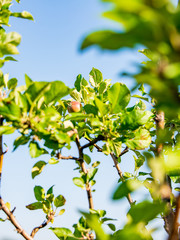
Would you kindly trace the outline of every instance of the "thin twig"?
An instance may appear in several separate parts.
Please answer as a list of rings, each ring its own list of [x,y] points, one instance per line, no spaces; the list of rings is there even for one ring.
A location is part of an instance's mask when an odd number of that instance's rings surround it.
[[[117,159],[118,159],[115,155],[114,153],[110,153],[111,156],[114,162],[115,167],[121,180],[124,182],[125,180],[123,174],[123,173],[120,167]],[[130,194],[128,194],[127,197],[127,199],[130,205],[134,203],[133,202],[132,198]],[[127,147],[120,153],[119,157],[120,157],[129,151],[128,147]],[[95,148],[99,151],[97,152],[102,152],[102,148],[101,148],[96,144],[94,144]]]
[[[97,142],[105,139],[102,135],[99,135],[99,136],[91,141],[89,139],[89,143],[84,145],[85,146],[81,146],[81,148],[82,150],[91,146],[92,146],[97,143]]]
[[[119,176],[120,176],[120,178],[122,181],[123,182],[125,181],[122,171],[120,167],[117,159],[119,159],[114,155],[116,154],[112,153],[110,154],[114,162],[114,164]],[[126,197],[130,205],[134,204],[133,203],[133,202],[132,198],[130,194],[128,194],[127,197]],[[124,150],[120,155],[121,156],[127,152],[128,150],[127,148],[125,149]]]
[[[30,236],[33,238],[34,238],[35,234],[41,229],[47,226],[50,221],[54,219],[55,212],[51,212],[47,220],[48,221],[43,222],[40,226],[34,228],[32,231]]]
[[[9,209],[5,204],[2,198],[0,196],[0,207],[5,214],[7,215],[8,219],[14,226],[19,234],[20,234],[27,240],[33,240],[33,239],[21,226],[17,221],[14,215],[13,216],[13,212],[9,210]]]
[[[76,143],[79,153],[79,162],[81,169],[84,173],[87,173],[87,171],[83,158],[83,150],[80,144],[79,138],[80,137],[76,136]],[[87,183],[86,186],[86,190],[88,198],[89,206],[90,209],[94,209],[94,207],[92,195],[91,187],[89,183]]]
[[[62,156],[61,154],[59,155],[58,156],[58,160],[62,160],[60,159],[65,160],[72,160],[79,161],[80,159],[76,157],[70,156]]]

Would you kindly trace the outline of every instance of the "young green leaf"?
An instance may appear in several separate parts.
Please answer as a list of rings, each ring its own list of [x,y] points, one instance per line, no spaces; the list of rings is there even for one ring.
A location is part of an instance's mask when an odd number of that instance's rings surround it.
[[[19,18],[22,18],[30,20],[34,20],[32,15],[28,12],[26,11],[22,11],[24,12],[17,12],[11,13],[11,16]]]
[[[58,214],[58,215],[62,215],[65,211],[65,209],[61,209]]]
[[[51,227],[48,229],[52,230],[55,235],[61,240],[70,240],[79,239],[75,237],[74,236],[71,231],[70,229],[64,228],[53,228]]]
[[[126,140],[125,144],[128,145],[126,146],[133,150],[141,150],[149,147],[150,143],[151,143],[151,139],[150,132],[148,130],[144,129],[138,129],[135,133],[135,137],[132,139],[131,139]]]
[[[130,100],[130,92],[126,85],[121,83],[116,83],[112,85],[112,86],[108,91],[108,98],[111,104],[111,109],[112,113],[118,113],[128,105]]]
[[[44,148],[40,148],[38,143],[33,141],[31,143],[30,141],[29,147],[29,151],[32,158],[36,158],[42,155],[43,154],[47,154],[48,153]]]
[[[114,224],[110,223],[108,224],[107,224],[112,231],[115,231],[116,230],[116,226]]]
[[[92,68],[92,69],[89,75],[90,75],[89,81],[93,87],[97,87],[97,85],[103,81],[103,77],[101,72],[97,69],[96,68]]]
[[[13,151],[15,151],[15,150],[18,146],[27,144],[30,138],[30,136],[29,136],[21,135],[23,136],[19,136],[18,139],[17,137],[13,144],[14,146]]]
[[[109,113],[109,106],[108,105],[103,103],[100,99],[96,98],[95,97],[95,102],[96,106],[98,109],[101,115],[102,116],[103,116]]]
[[[85,182],[83,178],[75,177],[73,179],[74,184],[77,186],[83,188],[81,189],[85,189]]]
[[[16,78],[12,78],[8,81],[7,85],[9,90],[16,88],[18,80]]]
[[[40,186],[35,186],[34,189],[34,193],[36,200],[41,201],[43,201],[45,197],[45,190]]]
[[[58,207],[56,208],[63,206],[65,204],[66,200],[62,195],[59,195],[55,198],[54,203],[55,207]]]
[[[37,202],[30,204],[25,207],[29,209],[29,210],[33,210],[42,209],[43,208],[43,204],[40,202]]]
[[[91,157],[90,159],[89,155],[85,154],[83,155],[84,161],[88,164],[92,163],[91,162]]]
[[[14,127],[10,126],[0,126],[0,135],[7,134],[12,134],[16,129]]]
[[[88,170],[87,175],[87,181],[90,182],[94,177],[98,170],[97,168],[92,168]]]
[[[33,179],[42,172],[43,168],[45,167],[47,163],[44,161],[39,161],[33,166],[32,171],[32,177]]]

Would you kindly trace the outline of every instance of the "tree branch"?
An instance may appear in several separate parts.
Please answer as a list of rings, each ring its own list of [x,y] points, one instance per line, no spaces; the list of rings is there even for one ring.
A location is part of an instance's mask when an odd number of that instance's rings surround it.
[[[57,155],[58,160],[62,160],[60,159],[65,160],[73,160],[78,161],[81,159],[71,156],[62,156],[59,152]]]
[[[79,153],[79,162],[81,169],[84,173],[87,173],[87,171],[83,158],[83,150],[81,146],[79,141],[79,137],[77,135],[76,139],[76,143]],[[88,198],[89,206],[90,209],[94,209],[94,206],[93,201],[91,188],[89,183],[87,184],[86,185],[86,190]]]
[[[178,240],[180,239],[180,235],[179,228],[180,225],[178,221],[180,216],[180,193],[176,200],[176,211],[174,217],[174,221],[172,227],[171,233],[168,239],[169,240]]]
[[[117,159],[117,158],[114,153],[112,153],[110,154],[114,162],[114,164],[119,176],[120,176],[120,179],[124,182],[125,180],[122,172],[118,162]],[[127,197],[126,197],[130,205],[134,204],[133,203],[133,202],[132,198],[130,194],[128,194]],[[127,152],[128,150],[127,146],[121,153],[120,156],[121,156]]]
[[[20,234],[27,240],[33,240],[33,238],[27,233],[26,232],[17,221],[14,215],[13,216],[13,212],[9,210],[7,206],[5,204],[2,198],[0,196],[0,209],[7,215],[8,219],[14,226],[19,234]]]
[[[164,227],[166,231],[169,235],[170,236],[173,229],[174,215],[174,214],[173,210],[171,206],[170,199],[172,193],[171,184],[171,180],[169,176],[165,174],[164,179],[163,181],[159,183],[159,187],[165,189],[165,191],[162,191],[161,196],[162,200],[167,203],[167,206],[169,210],[169,212],[163,217],[164,221]],[[158,111],[160,112],[157,112],[155,117],[156,127],[156,131],[157,141],[155,153],[157,157],[161,158],[163,154],[163,143],[161,139],[159,141],[160,132],[164,130],[165,122],[165,116],[163,111]]]
[[[111,156],[114,162],[114,164],[120,178],[123,182],[125,181],[122,170],[121,169],[117,160],[117,158],[114,153],[110,153]],[[128,194],[127,197],[127,199],[130,205],[134,203],[133,202],[132,198],[130,194]],[[129,151],[128,147],[127,147],[120,153],[119,157],[120,157]],[[94,144],[95,148],[100,152],[102,152],[102,148],[101,148],[96,144]]]
[[[3,138],[1,134],[0,137],[0,198],[1,196],[1,181],[2,173],[3,159],[3,154],[4,156],[3,149]],[[4,125],[3,124],[3,118],[0,114],[0,126]]]
[[[47,221],[43,222],[40,226],[34,228],[32,231],[30,236],[33,238],[34,238],[35,234],[42,228],[46,227],[50,221],[54,219],[55,212],[51,212],[49,216],[48,217]]]
[[[89,143],[84,145],[84,146],[81,147],[81,151],[82,150],[91,146],[92,146],[97,143],[97,142],[105,139],[102,135],[99,135],[99,136],[91,141],[87,139],[89,142]]]

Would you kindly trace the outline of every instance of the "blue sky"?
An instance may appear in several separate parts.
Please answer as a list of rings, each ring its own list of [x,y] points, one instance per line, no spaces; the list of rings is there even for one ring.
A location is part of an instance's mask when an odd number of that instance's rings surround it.
[[[113,82],[120,81],[126,83],[130,89],[133,82],[128,79],[119,79],[119,72],[135,70],[133,63],[137,62],[139,63],[143,60],[143,56],[136,50],[131,51],[125,50],[112,53],[108,51],[102,52],[97,48],[92,48],[82,53],[79,48],[83,38],[86,34],[99,29],[105,29],[109,27],[117,28],[117,25],[101,17],[102,10],[106,10],[108,6],[97,0],[51,0],[22,0],[19,6],[15,1],[12,10],[18,11],[27,10],[34,16],[35,22],[19,19],[12,19],[11,22],[12,27],[7,31],[18,31],[22,36],[22,41],[19,48],[20,54],[17,56],[18,62],[7,63],[3,69],[3,73],[9,73],[11,77],[17,77],[20,85],[24,84],[24,73],[28,74],[34,81],[47,81],[60,80],[66,83],[67,86],[73,87],[76,76],[81,73],[88,81],[88,75],[93,66],[102,71],[104,78],[111,78]],[[5,157],[3,169],[2,194],[4,200],[10,202],[12,207],[16,207],[15,213],[16,217],[26,230],[30,233],[33,227],[40,225],[44,220],[44,215],[39,211],[29,211],[24,206],[35,201],[33,194],[33,187],[36,185],[42,185],[46,190],[51,186],[55,184],[54,190],[56,195],[63,194],[67,200],[65,207],[66,211],[64,215],[56,218],[53,226],[60,227],[67,227],[71,228],[72,224],[77,222],[79,216],[78,209],[88,210],[88,205],[86,196],[86,192],[75,186],[72,181],[72,177],[78,176],[78,172],[72,171],[76,167],[75,163],[68,161],[63,161],[56,165],[48,165],[44,170],[42,174],[33,180],[31,178],[31,169],[37,160],[48,160],[47,156],[36,159],[31,159],[26,146],[21,147],[12,154],[13,137],[16,139],[17,135],[12,136],[4,136],[4,142],[8,145],[9,150]],[[95,186],[96,192],[93,194],[95,209],[106,209],[108,217],[120,219],[116,224],[121,227],[125,220],[125,214],[128,208],[128,203],[124,200],[116,202],[112,202],[111,198],[115,185],[119,180],[111,159],[108,157],[102,157],[100,153],[94,153],[92,159],[101,161],[101,165],[96,177],[97,183]],[[22,238],[13,231],[13,226],[7,222],[5,223],[0,223],[0,240],[17,240]],[[121,166],[123,171],[133,171],[133,159],[132,154],[128,154],[123,157]],[[53,240],[57,239],[51,231],[47,228],[38,232],[35,239],[42,240],[44,239]],[[72,148],[70,154],[76,155],[76,149]],[[157,239],[164,236],[164,233],[160,232]],[[68,155],[68,151],[63,154]]]

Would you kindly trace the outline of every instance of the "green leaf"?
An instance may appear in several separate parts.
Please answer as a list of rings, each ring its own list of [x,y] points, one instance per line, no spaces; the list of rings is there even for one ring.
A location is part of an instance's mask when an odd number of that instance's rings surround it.
[[[149,102],[149,98],[144,97],[137,95],[133,95],[132,97],[141,99],[146,101]]]
[[[122,125],[123,129],[130,129],[134,130],[140,126],[141,126],[147,123],[150,118],[151,120],[151,118],[153,114],[149,111],[145,111],[138,109],[134,108],[132,111],[128,112],[126,112],[123,116],[122,121]]]
[[[4,55],[19,54],[19,53],[16,47],[17,46],[19,45],[21,41],[21,37],[18,33],[14,32],[11,32],[7,34],[6,33],[1,31],[0,34],[1,34],[0,45],[0,57],[3,57]]]
[[[0,135],[7,134],[11,134],[17,129],[11,126],[0,126]]]
[[[83,157],[84,161],[88,164],[92,163],[91,162],[91,158],[86,154],[84,154]]]
[[[44,161],[40,161],[38,162],[33,166],[32,171],[32,177],[33,179],[42,172],[43,168],[45,167],[47,163]]]
[[[34,20],[32,15],[28,12],[26,11],[22,11],[24,12],[17,12],[11,13],[11,16],[15,17],[22,18],[30,20]]]
[[[14,141],[13,145],[14,145],[13,151],[15,151],[15,150],[18,146],[27,144],[30,138],[30,136],[27,136],[23,135],[19,137]]]
[[[131,224],[127,225],[121,230],[116,231],[113,235],[112,238],[112,240],[125,240],[129,239],[138,240],[152,240],[152,238],[150,234],[147,229],[143,226],[143,224]]]
[[[137,158],[134,156],[133,155],[135,162],[135,171],[141,167],[143,165],[145,161],[145,157],[137,151],[133,151],[136,153],[137,157]]]
[[[83,178],[75,177],[73,179],[74,184],[77,186],[83,188],[81,189],[85,189],[85,182]]]
[[[107,224],[112,231],[115,231],[116,230],[116,226],[114,224],[110,223],[108,224]]]
[[[118,113],[127,106],[130,100],[130,92],[126,85],[121,83],[116,83],[112,85],[112,86],[108,91],[108,98],[112,106],[111,109],[112,113]]]
[[[28,111],[28,105],[29,107],[28,102],[26,98],[24,94],[23,96],[19,91],[16,91],[15,94],[15,100],[16,104],[26,112]]]
[[[6,118],[11,121],[20,121],[21,111],[19,107],[20,106],[18,106],[13,102],[9,101],[5,102],[0,101],[0,110],[1,116],[2,114],[4,118]]]
[[[65,117],[65,120],[73,120],[71,121],[75,120],[73,121],[83,120],[87,118],[90,119],[92,118],[92,115],[88,114],[90,115],[86,114],[85,114],[77,112],[77,113],[74,112],[69,114]]]
[[[91,114],[91,113],[95,115],[99,114],[98,113],[98,111],[97,107],[91,104],[86,104],[84,107],[85,110],[87,114]]]
[[[124,197],[127,197],[128,194],[134,191],[140,187],[141,186],[143,185],[137,180],[133,179],[129,179],[127,180],[126,181],[121,183],[116,190],[113,195],[113,199],[116,200],[120,199]]]
[[[51,194],[47,194],[46,196],[46,200],[50,202],[52,204],[54,200],[54,194],[52,192]]]
[[[97,215],[86,213],[82,212],[82,214],[86,217],[89,228],[90,227],[95,231],[96,235],[96,239],[99,240],[110,240],[110,239],[109,235],[106,234],[103,229],[100,222],[98,217],[97,216]]]
[[[99,166],[100,162],[98,161],[97,161],[93,163],[92,166],[92,167],[97,168],[95,167]]]
[[[45,190],[40,186],[35,186],[34,189],[34,193],[36,200],[41,201],[43,201],[45,197]]]
[[[136,204],[132,206],[128,213],[129,216],[130,214],[133,223],[136,224],[140,223],[138,222],[143,222],[146,224],[150,221],[154,219],[157,215],[161,213],[162,214],[165,209],[165,203],[155,202],[143,201],[143,202]]]
[[[70,92],[70,88],[69,88],[61,81],[54,81],[50,83],[50,89],[44,93],[44,99],[46,104],[52,103],[50,104],[52,104],[58,101],[59,100],[63,97],[69,94]]]
[[[73,89],[75,90],[71,91],[70,96],[74,99],[79,102],[81,102],[81,97],[82,97],[81,93],[76,90],[78,89]]]
[[[98,170],[97,168],[92,168],[88,170],[87,175],[87,181],[89,181],[90,182],[94,177]]]
[[[80,92],[81,88],[82,75],[80,73],[77,77],[74,85],[78,92]]]
[[[133,47],[135,44],[134,40],[130,34],[123,34],[115,32],[115,31],[106,30],[104,31],[98,31],[91,34],[85,38],[81,46],[81,50],[82,50],[93,45],[98,45],[100,48],[105,49],[115,50],[120,48],[123,47]]]
[[[55,159],[56,158],[52,158],[47,162],[50,164],[55,164],[59,163],[59,160]]]
[[[96,68],[92,68],[92,69],[89,75],[90,75],[89,81],[93,87],[97,87],[97,85],[103,81],[103,77],[101,72],[97,69]]]
[[[135,137],[132,139],[130,139],[126,140],[125,144],[128,145],[126,146],[133,150],[141,150],[149,147],[149,146],[151,142],[151,137],[149,131],[145,129],[141,129],[137,130],[134,134],[135,134]]]
[[[33,83],[32,79],[26,74],[25,75],[25,80],[27,88]]]
[[[54,204],[56,208],[63,206],[65,204],[66,200],[64,197],[65,196],[59,195],[55,198],[54,203]]]
[[[38,143],[33,141],[31,143],[30,141],[29,147],[29,151],[32,158],[36,158],[42,155],[43,154],[47,154],[48,153],[44,148],[40,148]]]
[[[100,99],[96,98],[95,99],[95,103],[101,115],[102,116],[103,116],[109,113],[109,106],[108,105],[103,103]]]
[[[65,209],[61,209],[58,214],[58,216],[63,214],[65,211]]]
[[[17,82],[18,82],[16,78],[13,78],[9,80],[7,84],[9,90],[12,89],[13,89],[17,86]]]
[[[168,150],[166,154],[165,167],[166,173],[170,176],[180,176],[180,160],[179,162],[180,156],[180,150],[172,151],[173,150]]]
[[[55,235],[61,240],[68,240],[79,239],[75,237],[74,236],[71,231],[70,229],[66,228],[53,228],[51,227],[48,229],[52,230]]]
[[[37,202],[30,204],[25,207],[29,209],[29,210],[33,210],[42,209],[43,208],[43,204],[40,202]]]
[[[52,186],[48,189],[47,194],[52,194],[53,193],[53,189],[54,185]]]

